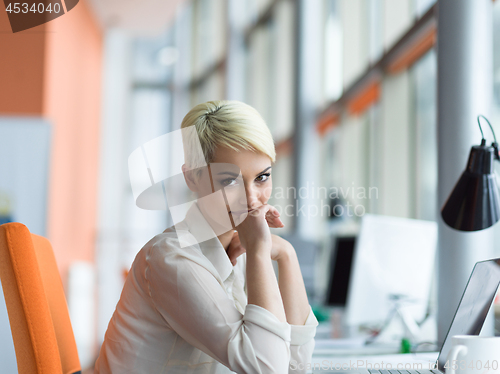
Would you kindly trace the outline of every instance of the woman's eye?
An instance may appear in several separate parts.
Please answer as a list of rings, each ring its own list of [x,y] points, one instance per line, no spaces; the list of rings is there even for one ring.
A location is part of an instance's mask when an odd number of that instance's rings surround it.
[[[230,186],[236,185],[236,179],[232,178],[230,178],[223,180],[221,183],[221,185],[225,187]]]
[[[259,182],[264,182],[268,180],[270,176],[270,173],[265,173],[267,174],[263,174],[257,177],[256,180]]]

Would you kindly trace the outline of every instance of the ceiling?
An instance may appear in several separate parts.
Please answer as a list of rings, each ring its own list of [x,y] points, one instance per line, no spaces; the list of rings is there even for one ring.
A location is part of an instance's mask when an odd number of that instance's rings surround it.
[[[87,0],[90,4],[98,19],[103,28],[110,28],[112,27],[124,29],[135,35],[154,36],[161,34],[168,27],[169,23],[173,20],[176,13],[181,4],[189,0]]]

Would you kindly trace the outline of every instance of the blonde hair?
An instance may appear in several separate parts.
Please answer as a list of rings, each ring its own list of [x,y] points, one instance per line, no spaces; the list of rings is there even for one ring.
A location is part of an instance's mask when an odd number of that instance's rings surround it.
[[[210,101],[197,105],[188,112],[182,121],[181,128],[185,128],[195,125],[196,133],[191,133],[198,136],[203,154],[192,150],[200,149],[194,146],[197,140],[187,136],[188,132],[183,131],[183,136],[185,163],[188,168],[193,169],[202,166],[206,163],[213,162],[215,152],[218,146],[225,146],[237,151],[241,148],[262,153],[268,156],[274,163],[276,156],[274,142],[270,131],[260,114],[252,107],[242,102],[236,101]]]

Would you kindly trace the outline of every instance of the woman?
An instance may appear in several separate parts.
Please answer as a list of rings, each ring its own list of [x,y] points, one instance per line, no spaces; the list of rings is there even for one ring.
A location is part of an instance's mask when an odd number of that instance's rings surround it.
[[[115,311],[109,324],[96,366],[96,374],[119,373],[275,373],[300,372],[311,360],[317,321],[309,305],[296,254],[289,242],[271,233],[269,227],[283,227],[278,211],[267,203],[272,191],[271,167],[275,159],[274,143],[268,128],[255,109],[238,101],[217,101],[197,105],[184,117],[182,129],[195,125],[196,140],[183,135],[185,162],[182,168],[187,185],[198,197],[181,223],[166,230],[149,241],[136,256]],[[279,280],[275,276],[272,259],[278,262]],[[202,154],[194,151],[198,138]],[[222,201],[223,209],[217,209],[217,201]]]

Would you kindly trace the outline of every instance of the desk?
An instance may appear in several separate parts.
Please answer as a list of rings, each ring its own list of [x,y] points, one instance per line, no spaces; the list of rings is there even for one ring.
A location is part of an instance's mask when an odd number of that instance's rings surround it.
[[[414,370],[423,369],[433,369],[432,365],[436,362],[438,356],[438,352],[427,352],[412,354],[399,354],[400,343],[396,342],[390,343],[375,343],[367,345],[364,344],[366,337],[358,337],[360,338],[340,339],[316,339],[315,347],[309,372],[318,373],[337,373],[340,371],[347,371],[350,373],[355,374],[357,368],[370,368],[369,365],[374,369],[397,369],[398,367],[402,369],[410,369]]]

